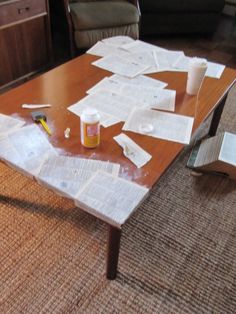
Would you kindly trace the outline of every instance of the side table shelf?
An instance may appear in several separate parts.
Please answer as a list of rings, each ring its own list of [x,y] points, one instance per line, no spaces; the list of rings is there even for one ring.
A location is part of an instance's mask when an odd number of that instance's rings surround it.
[[[51,32],[48,0],[7,0],[3,1],[0,1],[0,89],[47,68],[52,61],[52,53]]]

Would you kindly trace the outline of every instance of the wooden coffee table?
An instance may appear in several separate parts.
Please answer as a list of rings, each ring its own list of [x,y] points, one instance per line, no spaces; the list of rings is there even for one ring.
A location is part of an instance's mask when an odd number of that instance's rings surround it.
[[[87,90],[106,76],[110,77],[111,73],[90,65],[97,57],[85,54],[38,77],[0,96],[0,112],[7,115],[16,114],[28,123],[32,123],[29,110],[20,108],[23,103],[34,104],[49,103],[53,106],[47,110],[48,123],[52,131],[52,135],[49,139],[53,146],[61,149],[65,153],[87,157],[95,153],[97,159],[119,163],[123,169],[123,175],[130,180],[149,188],[153,187],[181,152],[185,145],[129,132],[126,133],[143,148],[152,155],[151,161],[139,170],[127,159],[123,155],[122,150],[112,138],[121,133],[123,122],[110,127],[101,129],[101,145],[95,149],[84,149],[80,143],[80,119],[66,109],[67,107],[85,96]],[[177,90],[176,103],[176,113],[195,117],[193,131],[197,129],[201,124],[214,111],[208,135],[213,136],[216,132],[224,106],[227,95],[236,78],[236,70],[225,68],[221,79],[205,78],[199,97],[193,96],[188,96],[185,92],[187,73],[175,72],[164,72],[155,74],[150,76],[168,83],[168,88]],[[107,278],[112,279],[116,278],[121,233],[121,229],[108,224]],[[67,127],[71,127],[71,137],[65,140],[64,131]]]

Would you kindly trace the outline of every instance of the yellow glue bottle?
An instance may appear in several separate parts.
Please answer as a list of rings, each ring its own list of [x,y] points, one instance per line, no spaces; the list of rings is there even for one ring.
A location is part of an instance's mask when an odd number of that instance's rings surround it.
[[[100,117],[96,109],[87,107],[84,111],[83,111],[80,119],[81,123],[81,142],[84,147],[89,148],[94,148],[98,146],[100,142]]]

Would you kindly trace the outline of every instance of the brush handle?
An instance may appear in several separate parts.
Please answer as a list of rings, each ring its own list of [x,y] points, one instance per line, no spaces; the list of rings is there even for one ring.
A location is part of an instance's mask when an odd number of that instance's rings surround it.
[[[41,119],[39,119],[40,122],[43,127],[48,134],[49,135],[51,135],[51,131],[45,120]]]

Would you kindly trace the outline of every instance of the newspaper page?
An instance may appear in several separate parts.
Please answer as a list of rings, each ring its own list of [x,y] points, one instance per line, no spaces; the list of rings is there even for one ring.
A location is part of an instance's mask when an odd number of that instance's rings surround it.
[[[148,194],[149,190],[146,188],[137,184],[104,172],[98,171],[89,180],[76,196],[75,201],[76,206],[81,208],[104,221],[112,225],[120,228],[144,199]]]
[[[40,130],[39,126],[33,124],[28,126],[23,127],[10,133],[6,136],[0,136],[0,159],[8,163],[13,167],[27,175],[31,177],[33,176],[37,176],[42,165],[49,157],[58,155],[56,151],[47,139],[44,133]]]
[[[128,54],[128,52],[117,46],[113,45],[100,41],[98,41],[95,45],[90,48],[86,53],[89,54],[101,57],[104,57],[112,54],[113,55],[117,55],[119,56]]]
[[[47,160],[43,165],[36,180],[54,190],[61,195],[71,198],[74,198],[81,188],[87,181],[97,170],[101,170],[105,172],[110,173],[115,176],[118,176],[120,165],[108,161],[94,160],[76,157],[64,156],[56,156]]]
[[[132,109],[138,106],[143,106],[135,100],[131,98],[121,95],[109,92],[100,91],[98,92],[87,96],[78,102],[74,105],[68,107],[68,110],[80,116],[85,108],[90,107],[97,109],[101,117],[100,122],[105,127],[109,125],[105,119],[107,115],[114,118],[113,123],[114,124],[118,122],[125,121]]]
[[[0,135],[5,134],[9,132],[11,132],[17,129],[23,127],[21,126],[25,125],[25,121],[9,116],[5,115],[0,113]]]
[[[96,61],[92,62],[93,65],[109,71],[118,74],[123,75],[129,77],[134,77],[138,75],[143,73],[148,67],[145,65],[140,65],[140,64],[133,61],[126,60],[126,58],[115,55],[111,55],[104,57]]]
[[[122,133],[119,135],[114,137],[114,140],[123,148],[123,152],[125,156],[139,168],[143,167],[143,166],[153,157],[138,145],[131,139],[126,135],[123,133]]]
[[[145,109],[134,109],[124,124],[123,130],[137,132],[135,133],[144,134],[154,137],[162,139],[176,142],[184,144],[189,144],[191,137],[192,128],[194,119],[191,117],[153,110]]]

